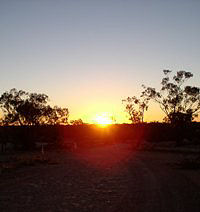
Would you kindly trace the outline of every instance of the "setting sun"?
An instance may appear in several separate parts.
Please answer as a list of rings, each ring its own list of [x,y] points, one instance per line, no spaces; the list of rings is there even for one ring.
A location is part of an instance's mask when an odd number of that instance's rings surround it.
[[[113,121],[112,116],[107,115],[109,114],[103,113],[105,114],[97,115],[95,119],[95,123],[102,127],[104,127],[113,123]]]

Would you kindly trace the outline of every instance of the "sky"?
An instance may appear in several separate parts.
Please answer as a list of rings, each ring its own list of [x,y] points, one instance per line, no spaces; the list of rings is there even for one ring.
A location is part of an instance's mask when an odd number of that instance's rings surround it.
[[[163,75],[162,70],[167,69],[176,71],[185,70],[193,73],[194,77],[190,82],[200,87],[200,0],[92,0],[0,0],[0,94],[13,88],[25,90],[30,92],[45,93],[50,97],[51,104],[69,108],[70,114],[70,119],[82,119],[86,122],[92,123],[97,115],[104,113],[115,116],[118,123],[128,122],[128,118],[125,113],[122,100],[129,96],[138,96],[142,90],[141,84],[158,88]],[[145,121],[153,121],[162,120],[163,115],[158,106],[152,103],[145,117]]]

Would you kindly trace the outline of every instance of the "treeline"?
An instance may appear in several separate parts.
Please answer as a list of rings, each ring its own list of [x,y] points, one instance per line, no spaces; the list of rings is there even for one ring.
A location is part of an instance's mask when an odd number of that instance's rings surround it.
[[[46,94],[30,93],[22,90],[18,90],[14,88],[8,92],[4,92],[0,97],[0,107],[3,113],[3,117],[0,120],[0,124],[4,126],[8,126],[12,125],[19,126],[42,125],[50,125],[67,124],[68,122],[69,112],[67,108],[63,108],[56,106],[53,107],[48,104],[49,98]]]
[[[158,105],[165,115],[164,120],[162,121],[169,123],[173,125],[181,125],[190,124],[198,115],[200,111],[200,88],[195,86],[185,85],[188,80],[194,76],[191,72],[182,71],[178,71],[175,75],[171,76],[171,70],[163,70],[164,77],[161,81],[161,86],[160,90],[152,87],[148,87],[142,84],[143,90],[138,98],[137,96],[128,97],[123,100],[127,114],[129,115],[129,120],[133,123],[139,123],[143,122],[144,118],[145,111],[147,111],[149,107],[149,102],[153,101]]]
[[[174,76],[170,76],[172,70],[164,70],[164,77],[161,81],[161,86],[160,90],[143,85],[143,90],[139,97],[134,96],[128,97],[122,101],[125,107],[125,110],[132,124],[143,123],[145,113],[149,108],[149,102],[153,101],[159,105],[165,116],[163,122],[170,123],[173,125],[181,125],[190,124],[198,115],[200,111],[200,88],[195,86],[184,85],[194,75],[190,72],[182,71],[178,71]],[[68,108],[63,108],[56,106],[53,107],[48,104],[49,98],[46,94],[31,93],[13,88],[8,92],[4,92],[0,97],[0,107],[3,113],[3,116],[0,120],[0,125],[19,125],[23,126],[28,125],[64,125],[68,124],[69,112]],[[80,119],[71,121],[71,124],[76,125],[80,125],[84,122]]]
[[[200,123],[193,123],[190,128],[178,130],[168,123],[142,123],[133,125],[129,124],[117,124],[104,128],[100,128],[94,125],[71,125],[61,126],[57,125],[41,126],[6,126],[0,127],[0,143],[3,145],[11,144],[15,150],[32,150],[37,147],[37,143],[44,143],[48,144],[48,148],[54,148],[52,149],[63,147],[68,143],[72,142],[77,144],[79,148],[99,146],[108,144],[107,145],[120,142],[130,142],[133,144],[137,142],[145,141],[153,143],[156,143],[164,141],[173,141],[178,138],[182,140],[186,138],[192,141],[198,142],[199,135],[199,131]]]

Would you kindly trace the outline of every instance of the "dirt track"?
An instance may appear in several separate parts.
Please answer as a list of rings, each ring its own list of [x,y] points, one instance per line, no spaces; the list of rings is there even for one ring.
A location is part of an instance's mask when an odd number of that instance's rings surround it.
[[[102,148],[93,149],[72,154],[64,152],[51,153],[51,158],[58,163],[43,165],[39,165],[31,167],[20,168],[9,173],[3,173],[0,177],[0,211],[75,211],[100,211],[132,211],[136,212],[143,211],[153,212],[162,211],[170,212],[177,211],[183,212],[188,211],[200,211],[200,171],[186,171],[175,169],[169,163],[179,159],[179,155],[167,153],[143,152],[132,152],[129,146],[123,145],[115,145]]]

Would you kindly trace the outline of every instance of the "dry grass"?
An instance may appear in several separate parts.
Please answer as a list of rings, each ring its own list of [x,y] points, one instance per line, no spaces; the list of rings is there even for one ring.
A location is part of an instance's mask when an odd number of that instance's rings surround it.
[[[13,170],[13,169],[25,167],[31,166],[44,165],[52,165],[60,163],[54,159],[47,154],[42,154],[39,152],[33,152],[31,153],[26,153],[18,154],[11,156],[6,160],[4,162],[4,160],[0,162],[0,173],[1,173]]]

